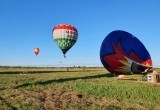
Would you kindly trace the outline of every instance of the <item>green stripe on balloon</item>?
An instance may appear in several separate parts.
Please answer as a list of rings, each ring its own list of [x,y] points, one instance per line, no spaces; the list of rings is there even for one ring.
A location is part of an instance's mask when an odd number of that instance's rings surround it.
[[[54,40],[58,46],[62,51],[64,53],[65,53],[75,44],[76,40],[71,39],[67,38],[58,38],[54,39]]]

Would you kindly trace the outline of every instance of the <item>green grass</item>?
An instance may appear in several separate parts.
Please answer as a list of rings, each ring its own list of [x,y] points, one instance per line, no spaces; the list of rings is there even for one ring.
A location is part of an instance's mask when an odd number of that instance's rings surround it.
[[[26,68],[19,68],[21,69],[16,68],[9,71],[10,73],[5,73],[0,72],[0,110],[17,110],[15,109],[22,110],[35,110],[39,109],[44,110],[49,109],[53,110],[57,109],[70,110],[126,110],[160,110],[160,83],[150,83],[142,80],[142,75],[128,75],[127,77],[130,79],[137,79],[135,80],[119,80],[111,75],[103,68],[69,68],[69,71],[66,71],[66,68],[60,69],[52,68],[27,68],[27,73],[22,73],[20,72],[26,70]],[[17,71],[16,75],[11,73],[16,71]],[[4,68],[2,72],[5,72]],[[32,72],[34,69],[35,72]],[[42,70],[43,72],[39,71]]]

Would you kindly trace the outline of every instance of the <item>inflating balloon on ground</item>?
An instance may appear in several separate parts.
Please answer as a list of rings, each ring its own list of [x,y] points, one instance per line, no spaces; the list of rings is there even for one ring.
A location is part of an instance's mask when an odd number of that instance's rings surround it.
[[[102,63],[107,70],[112,73],[116,74],[120,74],[137,73],[142,73],[146,71],[146,69],[148,69],[152,68],[152,61],[151,57],[149,53],[145,47],[140,40],[139,40],[134,36],[128,32],[120,30],[116,30],[108,34],[103,41],[101,45],[100,52],[100,58]]]

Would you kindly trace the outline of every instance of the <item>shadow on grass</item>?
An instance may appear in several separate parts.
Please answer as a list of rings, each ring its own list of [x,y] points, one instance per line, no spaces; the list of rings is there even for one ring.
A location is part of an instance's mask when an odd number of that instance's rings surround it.
[[[72,81],[80,79],[91,79],[96,78],[109,77],[114,77],[114,75],[112,74],[104,74],[100,75],[96,75],[92,76],[81,77],[67,78],[63,78],[51,80],[43,81],[45,82],[39,81],[35,83],[25,83],[21,85],[14,87],[14,89],[17,89],[22,87],[26,87],[34,84],[35,85],[39,85],[37,84],[41,85],[45,85],[56,82],[59,83],[70,81]]]
[[[0,92],[2,90],[5,90],[5,88],[0,88]]]
[[[37,73],[35,74],[40,73],[51,73],[64,72],[85,72],[83,71],[87,72],[96,71],[98,70],[64,70],[60,71],[4,71],[2,72],[1,70],[0,74],[32,74]]]
[[[0,99],[4,105],[6,105],[13,110],[19,110],[17,108],[12,105],[6,100],[0,96]]]
[[[68,72],[66,71],[6,71],[4,72],[0,72],[0,74],[27,74],[40,73],[48,73],[61,72]],[[71,72],[71,71],[70,70],[70,72]],[[74,70],[74,72],[75,72],[75,71]]]

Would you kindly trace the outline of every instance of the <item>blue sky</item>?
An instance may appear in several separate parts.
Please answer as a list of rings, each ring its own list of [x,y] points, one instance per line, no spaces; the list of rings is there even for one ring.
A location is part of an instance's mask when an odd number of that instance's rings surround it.
[[[102,66],[99,56],[100,47],[103,40],[111,31],[116,30],[123,30],[127,31],[131,33],[139,39],[145,46],[149,52],[153,61],[153,67],[160,67],[160,2],[159,0],[0,0],[0,65],[10,65],[14,66],[18,65],[23,66],[28,66],[32,65],[39,66],[76,66],[80,65],[91,66]],[[63,54],[52,39],[52,30],[54,26],[63,23],[71,24],[76,27],[79,33],[78,39],[76,43],[66,54],[67,58],[63,58]],[[41,51],[37,57],[33,52],[33,48],[39,47]]]

